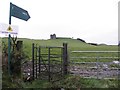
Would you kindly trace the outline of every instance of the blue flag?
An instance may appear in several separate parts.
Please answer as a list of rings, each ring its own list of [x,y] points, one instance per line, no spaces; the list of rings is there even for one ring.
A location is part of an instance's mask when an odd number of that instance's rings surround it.
[[[9,22],[11,25],[11,16],[21,19],[27,21],[30,17],[28,11],[25,10],[11,3],[10,4],[10,22]]]

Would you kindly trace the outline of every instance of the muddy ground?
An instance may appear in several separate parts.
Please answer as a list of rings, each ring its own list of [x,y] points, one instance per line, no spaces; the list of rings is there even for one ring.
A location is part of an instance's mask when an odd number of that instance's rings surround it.
[[[75,75],[79,75],[83,77],[87,77],[100,78],[118,78],[118,77],[120,74],[120,69],[114,68],[107,68],[99,67],[99,68],[98,70],[96,66],[92,67],[84,67],[83,69],[83,65],[72,65],[68,67],[68,70],[70,74]],[[23,74],[27,76],[28,75],[32,75],[32,62],[30,61],[28,62],[23,64],[22,66],[22,70]],[[41,66],[43,70],[45,69],[44,65]],[[40,68],[38,66],[37,64],[37,68]],[[110,65],[110,63],[106,64],[109,65]],[[60,67],[58,67],[59,69],[60,71]],[[36,66],[35,67],[36,69]]]

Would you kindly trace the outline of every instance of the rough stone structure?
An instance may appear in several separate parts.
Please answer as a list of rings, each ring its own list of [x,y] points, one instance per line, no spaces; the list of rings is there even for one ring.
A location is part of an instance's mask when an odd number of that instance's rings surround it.
[[[50,37],[50,39],[56,39],[56,34],[51,34]]]

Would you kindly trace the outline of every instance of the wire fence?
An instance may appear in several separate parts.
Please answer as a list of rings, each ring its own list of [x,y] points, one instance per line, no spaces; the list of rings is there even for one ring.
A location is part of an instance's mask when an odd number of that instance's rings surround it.
[[[103,79],[108,78],[118,78],[116,79],[120,78],[118,77],[120,74],[119,67],[120,69],[120,64],[118,54],[119,51],[71,51],[70,55],[69,68],[70,73],[76,75],[80,75],[81,77],[90,78],[95,78],[100,79],[105,78]]]

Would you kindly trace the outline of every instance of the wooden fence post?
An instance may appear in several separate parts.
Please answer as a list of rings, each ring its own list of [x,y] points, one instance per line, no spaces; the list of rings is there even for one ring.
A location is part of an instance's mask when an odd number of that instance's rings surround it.
[[[17,49],[17,53],[18,51],[19,55],[17,55],[17,61],[18,59],[17,63],[18,61],[18,66],[14,68],[17,68],[16,71],[17,69],[16,73],[21,74],[21,58],[23,47],[23,41],[17,41],[17,47],[16,45]]]
[[[18,51],[22,51],[23,43],[23,41],[17,41],[17,49]]]
[[[68,56],[67,47],[67,43],[63,43],[63,73],[65,76],[68,72],[67,68],[68,66]]]

